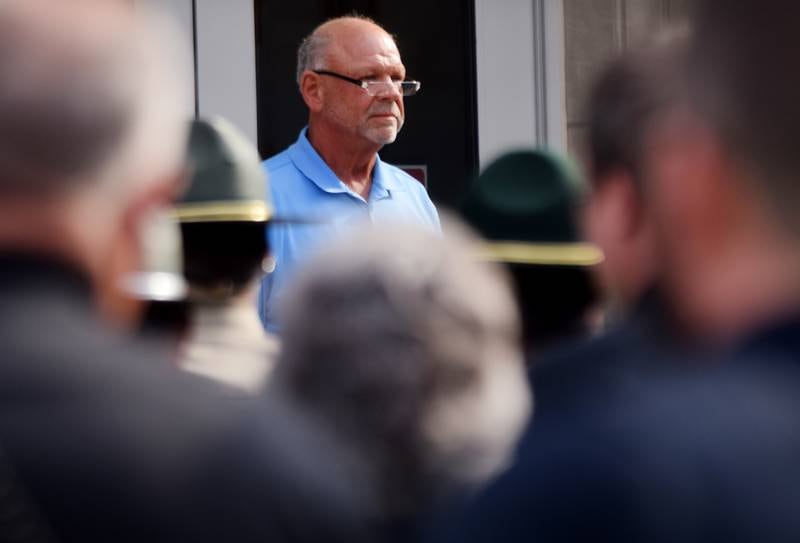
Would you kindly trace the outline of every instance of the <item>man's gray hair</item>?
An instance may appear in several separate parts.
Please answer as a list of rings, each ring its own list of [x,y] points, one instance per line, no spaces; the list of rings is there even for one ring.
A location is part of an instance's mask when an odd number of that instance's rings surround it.
[[[594,82],[587,105],[588,127],[588,153],[593,183],[603,180],[608,174],[621,168],[631,173],[637,189],[642,189],[644,161],[647,136],[655,119],[676,104],[679,97],[678,88],[681,65],[689,35],[689,28],[676,26],[656,35],[652,41],[622,54],[605,67]]]
[[[181,67],[165,66],[163,58],[174,54],[169,30],[163,29],[164,19],[143,4],[134,7],[126,3],[84,0],[66,3],[38,0],[6,0],[0,4],[0,194],[24,194],[34,195],[69,190],[103,179],[138,177],[137,181],[149,180],[146,176],[163,174],[165,163],[179,158],[183,144],[176,129],[181,102],[173,72]]]
[[[298,49],[297,56],[297,64],[296,81],[299,86],[301,82],[303,73],[307,70],[314,70],[323,69],[323,61],[324,53],[331,39],[327,36],[314,32],[303,39]]]
[[[301,42],[297,54],[296,83],[300,85],[303,73],[307,70],[318,70],[324,68],[324,61],[327,48],[331,41],[331,37],[321,30],[326,24],[344,19],[354,19],[368,22],[380,27],[373,19],[357,13],[353,13],[344,17],[340,17],[328,20],[317,27],[307,36]]]
[[[381,514],[406,514],[447,492],[482,482],[503,465],[529,413],[530,402],[519,344],[519,320],[506,277],[497,267],[474,260],[472,240],[456,226],[449,238],[408,226],[383,226],[341,240],[311,260],[298,275],[282,304],[283,350],[272,385],[341,434],[359,459]]]

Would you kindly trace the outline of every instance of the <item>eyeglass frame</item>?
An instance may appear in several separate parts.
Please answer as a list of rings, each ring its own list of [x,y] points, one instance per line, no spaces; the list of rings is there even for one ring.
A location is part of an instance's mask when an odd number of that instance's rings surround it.
[[[382,81],[373,81],[356,79],[339,73],[327,70],[311,70],[314,74],[331,76],[350,83],[360,87],[366,91],[369,96],[378,96],[370,92],[369,88],[372,83],[385,85],[390,82]],[[413,80],[405,80],[403,81],[390,81],[392,83],[402,96],[412,96],[418,93],[421,88],[421,82]],[[408,93],[404,92],[403,85],[413,84],[412,91]]]

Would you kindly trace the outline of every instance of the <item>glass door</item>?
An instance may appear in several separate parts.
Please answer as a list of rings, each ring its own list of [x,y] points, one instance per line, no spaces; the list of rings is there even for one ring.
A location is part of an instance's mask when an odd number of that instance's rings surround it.
[[[255,0],[257,101],[258,105],[258,144],[262,156],[269,157],[279,152],[295,141],[301,129],[307,122],[307,112],[295,83],[296,50],[302,38],[327,19],[355,12],[373,18],[395,36],[409,77],[423,82],[419,95],[406,99],[406,123],[396,142],[381,150],[381,159],[404,168],[425,182],[433,199],[444,206],[457,204],[477,169],[477,153],[474,3],[461,0],[407,0],[400,2],[357,0],[304,0],[300,2],[288,2],[284,0]]]

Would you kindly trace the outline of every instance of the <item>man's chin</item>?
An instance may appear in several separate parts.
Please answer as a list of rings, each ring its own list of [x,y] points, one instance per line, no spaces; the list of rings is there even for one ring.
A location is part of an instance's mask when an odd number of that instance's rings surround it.
[[[380,145],[385,145],[393,143],[396,139],[398,134],[398,130],[394,128],[390,129],[374,129],[370,130],[366,133],[366,137],[373,142]]]

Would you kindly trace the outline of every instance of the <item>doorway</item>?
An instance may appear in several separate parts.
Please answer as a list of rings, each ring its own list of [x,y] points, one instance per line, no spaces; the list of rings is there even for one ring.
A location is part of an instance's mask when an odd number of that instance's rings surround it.
[[[477,133],[474,2],[459,0],[407,0],[403,2],[389,2],[373,0],[305,0],[301,3],[282,0],[254,0],[255,17],[258,136],[259,151],[263,157],[270,157],[292,144],[307,121],[307,112],[295,83],[296,51],[301,39],[327,19],[356,12],[374,19],[396,37],[409,78],[422,81],[420,94],[406,99],[406,123],[396,142],[385,147],[380,153],[382,159],[392,164],[407,168],[423,178],[433,200],[444,207],[457,205],[477,172],[478,162]]]

